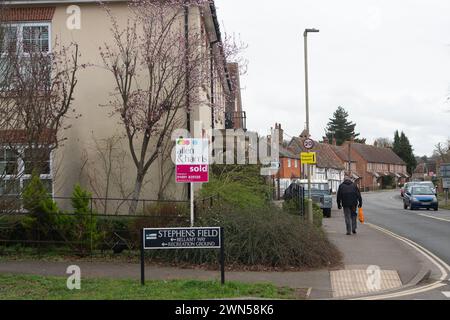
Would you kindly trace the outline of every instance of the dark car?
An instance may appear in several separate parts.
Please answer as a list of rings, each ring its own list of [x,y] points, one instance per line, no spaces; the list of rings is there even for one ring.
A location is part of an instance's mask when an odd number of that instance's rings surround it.
[[[431,209],[438,210],[438,200],[433,190],[429,187],[425,185],[414,185],[409,188],[405,191],[403,199],[404,209],[408,209],[408,206],[412,210],[416,209],[425,208],[428,210]]]

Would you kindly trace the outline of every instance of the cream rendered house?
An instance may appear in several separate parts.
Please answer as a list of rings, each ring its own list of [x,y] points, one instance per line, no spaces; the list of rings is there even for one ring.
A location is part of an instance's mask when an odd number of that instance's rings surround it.
[[[103,7],[96,1],[84,0],[12,0],[6,2],[12,9],[9,14],[11,25],[16,26],[19,33],[26,28],[39,28],[40,40],[50,52],[55,41],[63,43],[77,43],[81,54],[80,63],[85,63],[91,66],[79,71],[73,106],[82,117],[68,119],[71,128],[62,132],[67,139],[51,156],[51,167],[46,179],[51,180],[54,197],[70,197],[74,184],[78,183],[94,192],[96,197],[124,198],[133,190],[136,170],[131,158],[126,141],[120,139],[124,132],[117,117],[112,117],[110,108],[101,106],[108,103],[112,91],[115,86],[112,75],[101,68],[102,60],[99,51],[99,47],[112,41],[110,20]],[[214,81],[206,81],[201,92],[205,102],[191,107],[190,116],[184,110],[181,116],[182,128],[193,128],[196,121],[201,121],[201,127],[193,134],[197,137],[204,136],[209,128],[225,129],[225,107],[228,96],[232,87],[225,66],[218,65],[219,62],[211,60],[210,72],[217,75],[213,77]],[[199,7],[190,8],[188,13],[180,16],[179,27],[191,33],[200,30],[205,34],[204,47],[197,50],[214,50],[218,52],[221,38],[214,2]],[[168,171],[173,165],[169,157],[161,157],[150,168],[141,196],[145,199],[156,199],[159,191],[162,172]],[[126,0],[111,0],[106,3],[119,23],[125,25],[129,11]],[[171,199],[185,199],[187,195],[186,185],[176,185],[174,176],[165,190],[165,197]],[[218,70],[223,67],[225,71],[224,76],[217,76]],[[210,101],[220,106],[212,112]],[[109,183],[106,189],[106,180],[109,176]]]

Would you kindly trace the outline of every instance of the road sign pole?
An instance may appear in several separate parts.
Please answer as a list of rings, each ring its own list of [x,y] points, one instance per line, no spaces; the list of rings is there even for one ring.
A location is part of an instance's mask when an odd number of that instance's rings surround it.
[[[224,229],[222,226],[220,229],[221,242],[220,251],[220,255],[221,273],[221,284],[224,285],[225,283],[225,264],[224,245]]]
[[[191,227],[194,227],[194,213],[195,215],[194,208],[194,189],[192,181],[190,184],[190,223]]]
[[[140,251],[141,269],[141,285],[144,286],[145,284],[145,266],[144,243],[144,228],[143,230],[142,228],[140,237],[141,241],[140,245],[141,253]]]

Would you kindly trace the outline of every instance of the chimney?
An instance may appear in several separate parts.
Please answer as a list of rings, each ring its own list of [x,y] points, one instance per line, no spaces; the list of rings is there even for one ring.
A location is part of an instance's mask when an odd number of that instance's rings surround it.
[[[332,145],[336,146],[337,144],[336,138],[334,136],[332,140]]]
[[[277,124],[276,122],[275,126],[275,130],[278,130],[279,139],[279,143],[280,145],[283,144],[284,131],[281,127],[281,124]]]
[[[376,140],[374,143],[375,148],[376,147],[378,147],[378,142]]]
[[[330,141],[329,141],[328,137],[325,136],[323,140],[323,141],[325,144],[329,144]]]

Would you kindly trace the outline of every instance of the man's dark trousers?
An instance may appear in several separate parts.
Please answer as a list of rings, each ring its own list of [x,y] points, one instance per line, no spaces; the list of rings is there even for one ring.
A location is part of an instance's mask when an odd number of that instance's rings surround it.
[[[348,207],[344,207],[344,214],[347,232],[348,233],[354,233],[356,232],[357,224],[357,219],[356,208]]]

